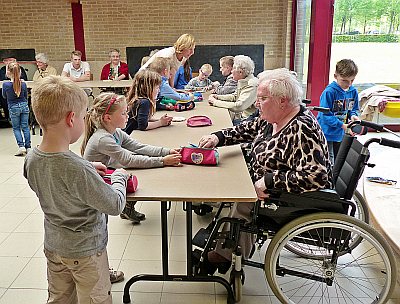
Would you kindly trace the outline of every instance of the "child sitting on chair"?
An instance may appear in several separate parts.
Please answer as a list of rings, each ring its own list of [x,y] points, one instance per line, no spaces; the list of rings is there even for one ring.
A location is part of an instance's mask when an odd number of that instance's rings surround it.
[[[136,73],[127,97],[129,109],[129,117],[127,125],[124,131],[129,134],[131,134],[133,130],[141,130],[143,131],[171,125],[172,117],[165,114],[159,119],[154,119],[153,116],[156,111],[156,103],[157,97],[161,83],[161,76],[156,72],[148,70],[141,70]]]
[[[189,94],[176,92],[169,84],[170,68],[170,59],[161,57],[156,57],[153,61],[149,66],[149,69],[156,72],[161,75],[162,81],[157,99],[159,102],[163,97],[170,99],[178,101],[179,100],[193,100],[194,96],[190,92]],[[158,102],[157,105],[157,109],[166,110],[173,110],[174,106],[172,103],[168,104],[162,104]]]
[[[208,78],[212,73],[212,66],[209,64],[203,64],[200,69],[199,72],[199,76],[192,78],[189,82],[185,87],[185,89],[190,90],[211,90],[213,87],[212,81]]]
[[[102,93],[95,98],[92,107],[86,115],[85,123],[86,125],[85,137],[81,147],[81,153],[86,160],[102,162],[108,167],[115,168],[150,168],[168,166],[179,166],[181,157],[178,150],[148,145],[137,142],[122,130],[126,125],[128,119],[127,104],[125,97],[121,95],[117,95],[113,93]],[[135,224],[145,219],[145,215],[135,210],[134,206],[135,202],[126,202],[125,208],[120,215],[120,218],[130,220]]]

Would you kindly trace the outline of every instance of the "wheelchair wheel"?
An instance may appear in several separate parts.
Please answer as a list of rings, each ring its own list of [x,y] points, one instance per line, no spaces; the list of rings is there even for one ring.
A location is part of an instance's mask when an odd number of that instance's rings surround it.
[[[355,215],[355,219],[356,218],[368,224],[369,224],[370,219],[369,216],[368,207],[363,196],[359,191],[355,190],[353,196],[353,201],[356,203],[357,207]]]
[[[326,258],[331,256],[324,250],[319,247],[313,247],[308,244],[304,244],[296,242],[288,242],[284,247],[291,252],[303,257],[313,259],[321,259]],[[356,205],[357,208],[354,217],[368,224],[369,224],[369,216],[368,207],[362,194],[356,190],[355,191],[353,197],[353,201]],[[358,246],[361,240],[358,234],[353,235],[349,244],[349,248],[353,249]]]
[[[265,258],[265,273],[269,284],[273,292],[282,303],[384,303],[388,300],[396,285],[397,267],[391,248],[380,234],[364,222],[349,216],[335,213],[317,213],[298,218],[280,229],[274,237],[268,247]],[[326,252],[324,258],[318,260],[296,255],[285,248],[286,243],[296,241],[311,244],[322,252]],[[353,249],[346,248],[346,239],[355,236],[361,239],[358,247]]]

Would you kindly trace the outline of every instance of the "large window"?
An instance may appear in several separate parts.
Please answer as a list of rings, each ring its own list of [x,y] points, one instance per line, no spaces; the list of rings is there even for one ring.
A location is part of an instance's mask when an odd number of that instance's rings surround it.
[[[355,80],[355,84],[361,88],[371,83],[400,83],[400,0],[335,0],[334,21],[334,31],[332,39],[332,43],[330,67],[330,80],[332,80],[336,62],[342,59],[347,58],[354,60],[359,68],[359,72]]]

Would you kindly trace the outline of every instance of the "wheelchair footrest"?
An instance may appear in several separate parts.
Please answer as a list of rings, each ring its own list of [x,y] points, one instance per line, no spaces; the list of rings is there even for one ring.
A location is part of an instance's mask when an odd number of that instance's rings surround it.
[[[196,234],[193,239],[192,242],[192,244],[201,248],[204,248],[208,240],[211,233],[210,232],[210,231],[204,228],[201,228]]]

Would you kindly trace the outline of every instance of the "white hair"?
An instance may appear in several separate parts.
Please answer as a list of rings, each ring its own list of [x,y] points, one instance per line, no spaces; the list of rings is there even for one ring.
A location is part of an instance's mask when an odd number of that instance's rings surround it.
[[[38,53],[35,57],[36,60],[46,64],[48,64],[48,57],[43,53]]]
[[[245,74],[245,77],[249,76],[249,75],[254,73],[255,66],[253,61],[250,57],[243,55],[238,55],[234,57],[234,61],[233,68],[235,70],[241,69]]]
[[[267,70],[259,74],[258,77],[260,79],[259,86],[268,83],[268,90],[271,96],[277,98],[287,98],[290,104],[294,106],[299,105],[301,102],[303,93],[302,88],[296,77],[292,72],[285,68],[281,68],[273,70]]]

